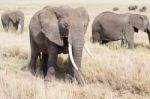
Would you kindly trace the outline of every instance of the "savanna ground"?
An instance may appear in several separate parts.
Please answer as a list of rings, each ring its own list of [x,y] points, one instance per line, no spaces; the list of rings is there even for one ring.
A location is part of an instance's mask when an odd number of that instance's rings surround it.
[[[0,24],[0,98],[3,99],[149,99],[150,97],[150,48],[148,38],[146,33],[140,31],[139,33],[135,34],[135,49],[131,50],[124,48],[120,48],[120,42],[113,42],[106,45],[93,44],[90,42],[91,32],[91,24],[95,16],[104,11],[112,11],[112,7],[119,7],[118,13],[128,12],[127,8],[129,4],[136,4],[140,7],[145,6],[149,7],[146,13],[140,13],[145,14],[150,18],[150,4],[149,0],[101,0],[38,0],[0,0],[0,14],[6,10],[22,10],[25,14],[25,30],[23,34],[15,33],[5,33]],[[30,48],[28,26],[30,19],[35,12],[47,5],[57,6],[62,5],[70,5],[71,7],[75,7],[84,6],[87,10],[90,16],[90,22],[85,38],[87,44],[94,56],[92,60],[83,50],[82,66],[82,70],[86,81],[86,85],[82,87],[74,83],[65,82],[61,79],[57,79],[54,81],[46,84],[41,76],[36,77],[31,75],[30,71],[23,71],[22,68],[28,65],[30,57]],[[58,63],[62,66],[65,62],[66,56],[60,55],[61,59]],[[135,11],[134,13],[139,13],[139,11]]]

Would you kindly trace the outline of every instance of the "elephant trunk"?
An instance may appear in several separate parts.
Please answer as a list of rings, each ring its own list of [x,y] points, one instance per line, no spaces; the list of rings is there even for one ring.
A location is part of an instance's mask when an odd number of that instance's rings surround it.
[[[147,30],[147,31],[149,42],[150,44],[150,25],[149,23]]]
[[[72,52],[73,50],[73,55],[75,62],[79,69],[81,68],[81,60],[82,56],[83,44],[74,44],[72,48],[73,48]]]
[[[72,61],[71,56],[70,59],[71,64],[69,64],[73,66],[73,71],[72,72],[74,73],[70,73],[74,75],[78,82],[78,83],[83,85],[84,83],[84,82],[81,72],[81,66],[82,54],[84,43],[84,38],[81,36],[82,37],[76,36],[75,35],[72,41],[73,42],[69,44],[73,45],[71,47],[72,51],[72,55],[74,62]],[[70,53],[69,51],[69,57],[70,55]],[[69,46],[70,48],[70,45]]]

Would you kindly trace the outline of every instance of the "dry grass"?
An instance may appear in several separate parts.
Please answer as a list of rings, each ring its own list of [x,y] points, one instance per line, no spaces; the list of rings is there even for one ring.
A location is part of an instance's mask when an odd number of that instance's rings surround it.
[[[14,33],[5,33],[1,25],[0,27],[0,95],[1,99],[149,99],[150,97],[150,49],[148,39],[146,34],[142,32],[135,34],[135,44],[136,48],[132,50],[125,48],[120,47],[120,42],[113,42],[106,45],[93,44],[90,42],[91,32],[91,24],[95,16],[101,12],[107,10],[111,11],[113,7],[119,7],[118,13],[127,12],[127,8],[129,4],[136,4],[140,7],[144,5],[149,7],[150,5],[148,0],[143,1],[139,0],[132,2],[129,0],[124,1],[118,0],[107,0],[103,1],[99,0],[87,0],[85,4],[85,0],[68,1],[64,0],[56,0],[52,1],[46,0],[42,1],[38,0],[10,0],[12,1],[7,0],[3,1],[0,1],[0,15],[4,10],[11,9],[15,10],[18,9],[22,10],[25,14],[25,30],[24,34]],[[90,22],[85,39],[88,46],[94,55],[94,59],[91,59],[84,50],[82,61],[82,69],[86,84],[84,87],[79,86],[75,83],[72,84],[61,79],[56,79],[55,81],[48,83],[44,82],[43,78],[39,76],[36,77],[31,75],[30,71],[22,71],[21,69],[25,66],[27,66],[30,58],[30,49],[28,31],[28,25],[31,17],[35,12],[41,8],[46,5],[57,5],[67,4],[74,7],[83,6],[88,10],[90,17]],[[67,56],[61,55],[59,60],[58,65],[64,66],[66,57]],[[147,15],[150,18],[149,12],[150,10],[148,9],[147,13],[142,13]],[[136,13],[140,13],[137,10]]]

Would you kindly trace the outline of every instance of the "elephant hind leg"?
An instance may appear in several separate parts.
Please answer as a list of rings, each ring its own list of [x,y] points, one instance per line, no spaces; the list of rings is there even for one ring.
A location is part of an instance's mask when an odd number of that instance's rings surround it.
[[[2,19],[2,24],[3,28],[7,33],[8,31],[8,27],[4,21]]]
[[[123,47],[127,47],[128,41],[127,43],[127,39],[123,38],[121,40],[121,46]]]

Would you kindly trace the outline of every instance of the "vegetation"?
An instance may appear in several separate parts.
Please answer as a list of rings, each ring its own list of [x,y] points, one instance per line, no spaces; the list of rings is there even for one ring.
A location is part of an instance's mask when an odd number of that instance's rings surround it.
[[[79,1],[79,0],[74,4],[68,1],[68,4],[73,5],[74,8],[80,6],[80,2],[87,9],[90,15],[90,22],[87,33],[85,39],[88,46],[95,58],[90,58],[85,51],[83,51],[82,64],[82,69],[86,84],[85,86],[80,86],[75,83],[77,82],[71,83],[58,78],[54,81],[50,82],[45,82],[41,75],[34,76],[27,70],[22,69],[27,66],[30,58],[30,47],[28,31],[28,26],[30,19],[35,12],[40,9],[44,6],[50,4],[59,5],[64,3],[64,1],[58,2],[58,0],[54,1],[44,0],[41,4],[40,0],[28,0],[24,1],[15,0],[15,2],[7,0],[4,1],[0,1],[1,6],[0,7],[0,15],[9,5],[9,9],[15,10],[18,9],[22,10],[25,14],[25,30],[23,34],[16,33],[5,33],[0,25],[0,95],[1,99],[149,99],[150,97],[150,50],[148,38],[146,33],[140,31],[139,33],[135,34],[135,49],[130,50],[126,48],[122,48],[120,45],[120,41],[108,43],[107,45],[92,44],[90,40],[91,34],[91,24],[95,16],[101,12],[106,10],[106,8],[110,10],[117,5],[113,4],[110,7],[110,3],[102,4],[98,5],[97,3],[90,4],[88,0],[87,4],[89,5],[84,4],[83,0]],[[129,11],[127,10],[129,0],[126,0],[124,5],[122,2],[118,3],[119,11],[124,12]],[[65,65],[67,56],[61,54],[59,57],[58,64],[60,67]],[[142,0],[135,1],[140,4]],[[146,5],[148,1],[144,1]],[[101,2],[96,0],[95,0],[95,2]],[[148,13],[145,14],[150,17]],[[113,3],[113,0],[109,1]]]

